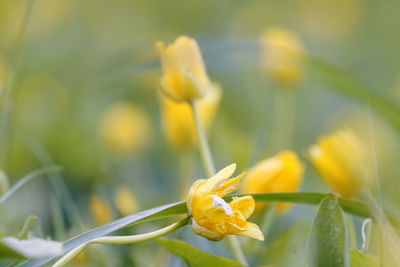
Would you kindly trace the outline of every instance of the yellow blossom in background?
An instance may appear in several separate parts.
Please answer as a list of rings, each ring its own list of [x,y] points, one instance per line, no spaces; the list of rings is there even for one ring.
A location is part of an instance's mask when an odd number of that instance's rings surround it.
[[[305,53],[303,46],[299,38],[294,33],[282,28],[274,27],[266,30],[262,33],[260,42],[262,50],[262,60],[263,66],[268,74],[277,82],[284,85],[292,85],[299,81],[302,75],[301,66],[301,62]]]
[[[263,234],[257,225],[246,221],[254,211],[255,206],[255,202],[252,196],[245,196],[233,199],[229,204],[221,198],[225,195],[234,191],[238,188],[240,180],[243,178],[244,174],[228,179],[235,172],[236,164],[231,164],[217,173],[209,179],[200,179],[193,184],[189,192],[187,204],[189,212],[192,216],[192,227],[196,234],[203,236],[210,240],[217,241],[223,239],[225,235],[242,235],[261,240],[264,240]]]
[[[102,225],[112,220],[112,213],[108,204],[105,200],[98,195],[95,194],[91,196],[89,206],[90,204],[90,209],[94,218],[96,226]]]
[[[178,102],[164,96],[161,96],[162,114],[162,119],[163,129],[167,140],[171,145],[183,148],[192,146],[196,139],[196,132],[195,132],[193,115],[190,107],[187,102]],[[202,123],[207,131],[210,127],[213,121],[222,95],[220,87],[214,84],[203,98],[197,100],[197,103]]]
[[[132,214],[136,212],[138,209],[138,205],[135,197],[134,196],[127,187],[119,187],[117,190],[114,200],[116,206],[118,210],[123,216],[127,216]]]
[[[363,145],[357,136],[350,130],[347,129],[345,130],[337,131],[329,135],[324,136],[319,139],[316,145],[311,146],[309,149],[310,160],[320,174],[333,190],[344,197],[349,198],[356,196],[361,190],[365,186],[369,183],[369,176],[366,152]]]
[[[174,99],[180,101],[187,101],[204,96],[211,86],[198,44],[195,40],[185,36],[181,36],[176,39],[174,43],[168,46],[161,42],[157,42],[156,46],[160,53],[162,69],[162,76],[160,82],[160,86],[164,93]]]
[[[285,150],[274,156],[261,161],[251,168],[245,178],[241,187],[241,191],[244,193],[263,193],[294,192],[298,190],[301,185],[303,179],[304,167],[295,152],[289,150]],[[292,205],[288,203],[278,203],[276,206],[279,213],[285,212]],[[260,203],[256,205],[259,208],[265,207],[265,203]]]
[[[111,150],[118,153],[128,153],[140,150],[147,145],[151,132],[150,125],[150,121],[147,114],[138,106],[128,103],[120,103],[112,106],[104,113],[99,125],[100,132],[102,139],[107,147]]]

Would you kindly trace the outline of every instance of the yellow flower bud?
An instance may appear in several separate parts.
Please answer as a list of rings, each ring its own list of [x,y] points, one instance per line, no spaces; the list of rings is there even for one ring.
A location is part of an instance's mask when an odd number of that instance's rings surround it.
[[[190,106],[187,102],[178,102],[162,96],[161,98],[162,112],[162,118],[163,128],[167,141],[174,146],[183,148],[192,146],[196,141],[196,135],[193,116]],[[221,90],[218,86],[214,84],[203,98],[197,100],[197,104],[199,109],[200,118],[207,132],[212,123],[221,98]]]
[[[230,203],[225,202],[222,198],[225,194],[231,193],[237,189],[244,174],[228,179],[235,172],[236,164],[231,164],[210,178],[198,180],[193,184],[189,192],[187,204],[189,212],[192,216],[192,227],[196,234],[203,236],[210,240],[217,241],[223,239],[225,235],[242,235],[261,240],[264,240],[263,234],[257,225],[246,221],[254,211],[255,203],[254,199],[250,196],[245,196],[233,199]]]
[[[137,202],[135,198],[132,194],[127,187],[119,187],[116,193],[114,201],[116,206],[118,210],[123,216],[127,216],[132,214],[136,212],[138,208]]]
[[[140,107],[127,103],[119,103],[109,108],[104,114],[100,122],[99,127],[102,139],[107,147],[114,152],[119,153],[128,153],[137,151],[143,148],[148,143],[151,130],[148,116]]]
[[[297,156],[295,152],[288,150],[281,152],[275,156],[261,161],[251,168],[248,172],[241,188],[242,193],[263,193],[294,192],[298,190],[301,185],[302,179],[303,179],[304,167]],[[287,203],[278,203],[276,206],[278,212],[282,213],[292,206]],[[256,208],[261,208],[265,207],[265,203],[259,203]]]
[[[369,174],[367,166],[367,160],[363,145],[356,135],[351,131],[347,129],[347,130],[338,131],[320,138],[317,143],[309,148],[309,155],[312,163],[320,174],[333,190],[344,197],[349,198],[356,196],[360,191],[369,181]]]
[[[284,85],[292,85],[299,81],[301,77],[301,68],[300,64],[305,53],[300,39],[293,33],[285,29],[273,27],[268,29],[262,34],[261,38],[262,54],[263,66],[269,75],[276,81]]]
[[[167,46],[161,42],[157,42],[156,46],[160,53],[162,68],[162,76],[160,82],[160,86],[164,93],[174,99],[180,101],[186,101],[203,96],[210,88],[211,84],[207,74],[200,50],[196,41],[195,40],[185,36],[179,36],[172,45]]]
[[[91,196],[90,201],[90,208],[94,218],[96,225],[102,225],[112,220],[112,213],[108,204],[105,200],[98,195],[95,194]]]

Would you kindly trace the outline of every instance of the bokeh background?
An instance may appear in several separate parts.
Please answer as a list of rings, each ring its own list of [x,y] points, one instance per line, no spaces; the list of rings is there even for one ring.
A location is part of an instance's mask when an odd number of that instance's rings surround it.
[[[386,206],[400,207],[397,161],[400,155],[399,134],[366,102],[359,102],[333,91],[330,87],[315,80],[313,71],[304,66],[302,80],[291,88],[281,88],[270,80],[261,67],[259,39],[264,29],[275,26],[287,28],[299,36],[308,54],[324,59],[356,76],[379,94],[387,96],[400,104],[400,37],[398,33],[400,2],[395,0],[375,1],[349,0],[295,0],[271,1],[205,0],[201,1],[119,0],[110,1],[46,0],[0,0],[0,82],[10,93],[2,94],[2,120],[8,119],[2,126],[1,153],[1,167],[12,183],[33,170],[45,166],[58,165],[63,167],[63,172],[35,179],[27,184],[0,208],[0,226],[3,233],[12,234],[20,229],[26,217],[32,214],[39,216],[45,235],[63,239],[96,225],[90,202],[94,194],[103,198],[111,208],[111,220],[121,216],[113,201],[117,189],[126,186],[136,199],[135,209],[140,210],[182,199],[182,175],[190,183],[198,178],[205,178],[196,149],[178,149],[167,143],[162,130],[157,86],[160,74],[160,65],[154,43],[161,40],[170,44],[178,35],[188,35],[199,41],[210,78],[219,83],[223,91],[222,100],[209,136],[218,169],[236,161],[239,171],[244,171],[261,159],[287,148],[295,150],[307,166],[302,191],[329,191],[307,161],[306,149],[320,136],[335,129],[350,127],[364,140],[367,147],[372,147]],[[297,237],[308,227],[315,208],[300,206],[275,223],[276,231],[267,239],[272,245],[265,263],[287,264],[305,256]],[[294,120],[289,140],[270,142],[276,121],[286,117],[274,110],[274,101],[278,90],[289,90],[293,97]],[[118,118],[118,110],[125,107],[137,118],[132,127],[136,141],[127,144],[128,149],[119,148],[107,139],[108,130]],[[283,260],[273,249],[279,251],[283,248],[291,256]],[[55,218],[61,218],[63,228],[55,226]]]

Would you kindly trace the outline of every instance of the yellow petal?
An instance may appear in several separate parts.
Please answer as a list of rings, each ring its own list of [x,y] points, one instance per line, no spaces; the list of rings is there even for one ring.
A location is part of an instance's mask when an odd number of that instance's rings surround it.
[[[230,177],[234,172],[236,168],[236,164],[234,163],[230,165],[221,170],[216,174],[210,178],[206,180],[206,182],[200,186],[199,186],[198,190],[200,194],[210,194],[211,191],[219,184]]]
[[[220,196],[223,196],[234,191],[239,187],[240,181],[243,177],[244,177],[245,173],[243,173],[238,176],[230,179],[228,179],[216,185],[215,186],[211,193],[212,194]]]
[[[256,239],[263,241],[264,241],[264,237],[263,234],[260,229],[256,224],[249,222],[247,222],[244,228],[246,230],[238,234],[241,235]]]
[[[255,206],[255,202],[253,197],[251,196],[244,196],[242,197],[236,198],[232,200],[229,204],[234,210],[239,210],[245,219],[249,218],[254,211]]]
[[[196,234],[207,238],[208,239],[212,241],[219,241],[223,239],[224,237],[224,235],[214,232],[203,227],[198,224],[194,218],[192,218],[192,228]]]

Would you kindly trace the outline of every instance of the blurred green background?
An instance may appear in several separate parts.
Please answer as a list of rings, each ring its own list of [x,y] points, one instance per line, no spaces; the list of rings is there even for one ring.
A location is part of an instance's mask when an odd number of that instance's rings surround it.
[[[397,161],[400,155],[399,134],[369,106],[368,102],[358,102],[337,93],[315,80],[313,71],[305,66],[303,79],[295,88],[280,88],[269,80],[260,67],[259,36],[264,29],[274,26],[284,27],[299,35],[309,55],[325,59],[357,76],[379,94],[387,96],[400,104],[400,37],[398,33],[400,2],[395,0],[375,1],[350,0],[324,1],[317,0],[267,1],[210,0],[196,1],[172,0],[116,0],[112,1],[44,0],[0,0],[0,58],[8,70],[5,81],[11,93],[1,97],[2,119],[8,118],[2,133],[1,148],[1,167],[13,182],[27,173],[39,167],[56,164],[65,168],[53,178],[62,184],[43,178],[38,178],[26,185],[2,207],[0,225],[3,233],[13,233],[19,230],[28,215],[34,214],[40,217],[45,234],[54,236],[55,230],[51,204],[57,200],[63,211],[66,229],[74,229],[76,223],[65,211],[65,195],[57,193],[57,189],[69,191],[87,230],[95,225],[89,210],[89,198],[95,192],[112,203],[112,196],[119,185],[128,187],[136,198],[140,210],[181,199],[179,176],[186,175],[188,179],[205,178],[196,149],[183,152],[168,145],[162,133],[159,102],[156,89],[161,69],[153,43],[160,40],[170,43],[178,36],[184,34],[194,38],[199,42],[210,78],[222,85],[223,98],[210,135],[211,144],[219,169],[235,161],[238,165],[238,171],[243,171],[260,160],[286,148],[292,149],[299,153],[307,167],[302,191],[329,191],[307,162],[306,149],[321,135],[337,128],[350,127],[362,137],[369,146],[374,146],[385,203],[390,207],[400,207]],[[127,153],[116,153],[105,144],[101,134],[101,123],[108,109],[115,104],[129,102],[142,110],[148,120],[146,139],[141,146]],[[268,146],[274,119],[273,100],[277,90],[293,90],[295,115],[291,142],[284,146]],[[277,228],[287,233],[299,228],[288,228],[292,223],[301,224],[312,215],[312,208],[301,207],[308,213],[295,209],[283,220],[287,223]],[[113,219],[121,215],[114,211]],[[296,246],[293,250],[288,250],[300,254]]]

